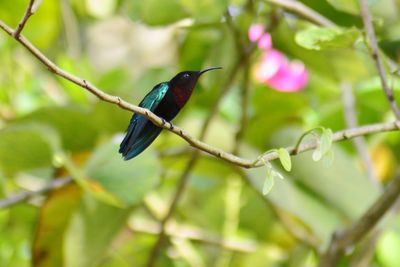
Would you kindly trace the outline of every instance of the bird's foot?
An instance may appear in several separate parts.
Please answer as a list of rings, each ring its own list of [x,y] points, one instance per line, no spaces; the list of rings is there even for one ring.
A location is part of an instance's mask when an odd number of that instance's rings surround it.
[[[169,125],[170,130],[173,130],[174,128],[174,127],[171,122],[166,121],[164,118],[160,118],[162,119],[162,124],[163,126],[168,123]]]

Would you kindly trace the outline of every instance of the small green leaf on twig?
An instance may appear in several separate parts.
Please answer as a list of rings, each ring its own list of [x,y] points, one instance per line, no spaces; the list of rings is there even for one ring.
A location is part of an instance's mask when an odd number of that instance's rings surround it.
[[[272,165],[270,164],[268,164],[266,165],[267,169],[266,178],[264,182],[262,191],[263,195],[267,195],[271,190],[274,184],[276,178],[284,179],[284,178],[281,173],[273,169]]]
[[[333,134],[331,129],[328,129],[324,128],[321,134],[320,141],[320,147],[321,155],[323,156],[327,154],[331,149],[332,145],[332,138]]]
[[[262,192],[263,195],[267,195],[271,190],[274,184],[274,177],[273,173],[272,166],[268,166],[267,169],[266,179],[265,180],[263,185]]]
[[[312,159],[315,161],[318,161],[322,158],[322,154],[320,149],[316,149],[316,151],[315,149],[312,155]]]
[[[332,164],[334,160],[334,153],[332,149],[330,150],[326,153],[326,154],[323,159],[323,163],[325,167],[330,167]]]
[[[291,163],[291,158],[287,150],[283,148],[279,148],[277,152],[281,163],[284,169],[289,172],[290,171],[291,171],[292,164]]]
[[[284,176],[279,172],[275,170],[272,170],[272,175],[275,179],[276,178],[284,179]]]

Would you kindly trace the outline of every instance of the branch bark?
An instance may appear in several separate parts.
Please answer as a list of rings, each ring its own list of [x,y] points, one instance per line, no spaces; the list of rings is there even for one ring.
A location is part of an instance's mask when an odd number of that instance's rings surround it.
[[[347,249],[354,245],[366,235],[379,221],[393,205],[399,197],[400,191],[400,175],[397,175],[380,197],[367,211],[360,219],[347,228],[343,230],[335,232],[328,248],[320,262],[319,267],[327,267],[336,266],[341,257]]]
[[[54,180],[40,189],[35,191],[25,191],[19,192],[8,197],[3,199],[0,199],[0,209],[6,208],[21,202],[26,201],[30,199],[39,195],[45,194],[59,188],[71,183],[74,180],[70,177],[62,177]]]
[[[353,92],[353,88],[346,82],[342,82],[340,86],[342,90],[342,97],[343,101],[345,118],[346,122],[348,128],[356,128],[358,125],[358,121],[355,108],[355,101]],[[368,153],[367,145],[366,145],[364,137],[360,136],[353,139],[353,143],[362,161],[367,174],[371,182],[378,188],[380,188],[379,182],[374,172],[372,162],[370,157]]]
[[[56,75],[73,83],[85,89],[103,101],[117,105],[122,108],[145,116],[156,125],[174,133],[182,138],[193,147],[238,166],[245,168],[252,168],[265,166],[263,161],[270,161],[278,158],[278,154],[274,152],[259,157],[255,159],[245,159],[219,149],[192,137],[184,130],[164,120],[148,110],[129,103],[117,96],[109,95],[91,84],[85,80],[71,74],[60,68],[43,54],[25,38],[21,35],[17,40],[21,44],[47,68]],[[372,133],[388,131],[399,130],[400,122],[397,121],[393,123],[368,125],[363,127],[341,131],[335,134],[333,141],[338,141]],[[294,148],[289,148],[288,151],[292,155],[313,149],[317,147],[317,142],[312,142],[301,146],[295,153]],[[0,20],[0,28],[13,37],[14,31]]]
[[[188,239],[192,241],[200,242],[206,244],[223,247],[225,249],[239,252],[244,253],[250,253],[254,252],[259,248],[259,244],[255,240],[249,239],[232,239],[224,240],[223,237],[194,227],[182,225],[175,223],[173,224],[169,224],[166,228],[166,235],[171,238],[177,238]],[[156,223],[149,221],[144,221],[142,222],[137,220],[132,222],[128,223],[128,227],[132,232],[145,234],[158,235],[160,234],[160,226]]]
[[[366,34],[371,51],[371,55],[374,60],[376,67],[380,77],[381,83],[383,89],[390,106],[397,120],[400,120],[400,110],[396,103],[394,93],[388,82],[382,58],[379,52],[379,49],[376,38],[372,22],[372,19],[368,7],[368,0],[359,0],[360,10],[361,8],[361,14]]]
[[[337,27],[337,25],[317,12],[302,3],[298,1],[286,0],[263,0],[267,3],[269,3],[280,7],[290,12],[298,15],[320,26],[329,27]]]
[[[14,38],[18,39],[26,23],[30,17],[31,16],[33,15],[33,7],[35,0],[30,0],[27,8],[23,17],[21,21],[18,25],[17,29],[14,31],[13,36]]]

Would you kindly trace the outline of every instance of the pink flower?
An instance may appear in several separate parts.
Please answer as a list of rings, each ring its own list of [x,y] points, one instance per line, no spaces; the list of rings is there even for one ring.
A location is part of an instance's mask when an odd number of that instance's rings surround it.
[[[272,48],[272,39],[270,34],[269,33],[265,33],[264,26],[261,24],[254,24],[250,26],[248,33],[249,40],[252,42],[257,42],[258,40],[258,47],[263,50],[267,50],[271,48]]]
[[[260,81],[265,83],[270,79],[276,75],[283,66],[288,64],[286,57],[280,52],[277,50],[272,49],[265,53],[262,58],[260,63],[257,66],[255,72],[256,79]]]
[[[302,61],[296,60],[289,62],[285,55],[281,52],[272,48],[272,39],[270,34],[265,32],[263,24],[254,24],[249,28],[248,35],[250,42],[258,42],[258,47],[265,52],[264,53],[259,64],[257,64],[255,71],[255,79],[268,85],[275,90],[285,92],[294,92],[302,90],[308,84],[308,72]]]
[[[259,40],[262,36],[264,32],[264,26],[261,24],[254,24],[250,26],[248,33],[249,40],[252,42],[255,42]]]
[[[279,70],[276,74],[266,81],[267,84],[273,88],[279,91],[286,92],[294,92],[302,90],[306,86],[308,82],[308,72],[304,64],[301,61],[295,60],[286,65],[282,64]]]
[[[297,60],[295,60],[289,63],[287,59],[280,51],[272,49],[266,52],[263,56],[260,63],[257,66],[255,70],[255,76],[256,80],[264,83],[276,90],[284,92],[294,92],[299,91],[305,87],[308,81],[308,72],[303,63]]]
[[[272,39],[270,34],[268,33],[264,33],[261,37],[258,42],[258,47],[263,50],[267,50],[272,48]]]

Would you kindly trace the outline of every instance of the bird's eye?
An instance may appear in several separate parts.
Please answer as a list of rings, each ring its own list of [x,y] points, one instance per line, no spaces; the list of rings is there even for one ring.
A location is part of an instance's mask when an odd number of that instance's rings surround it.
[[[186,73],[186,74],[183,75],[183,78],[187,79],[188,77],[189,79],[190,75]]]

